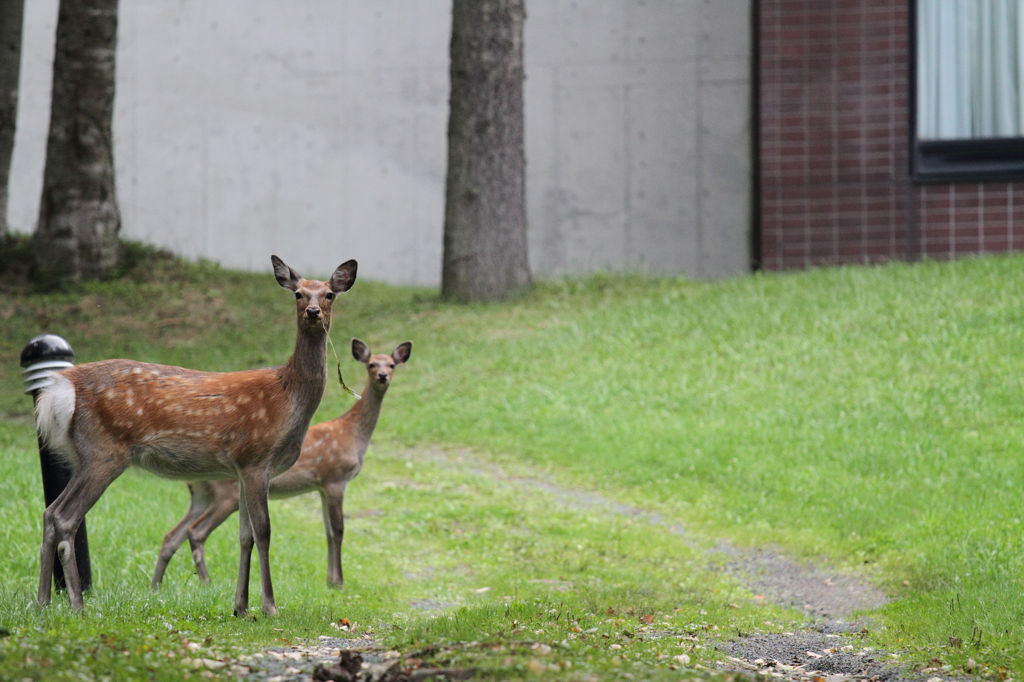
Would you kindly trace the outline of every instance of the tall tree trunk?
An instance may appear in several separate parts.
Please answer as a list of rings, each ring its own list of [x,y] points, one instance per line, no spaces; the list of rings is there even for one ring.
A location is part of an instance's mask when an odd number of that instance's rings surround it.
[[[111,129],[115,88],[115,66],[118,0],[61,0],[58,18],[51,115],[39,221],[33,247],[36,278],[44,284],[57,284],[108,275],[117,263],[119,247],[120,214],[116,203]]]
[[[442,296],[460,301],[501,299],[529,285],[530,279],[527,257],[523,91],[523,23],[525,15],[523,0],[454,0],[450,52],[451,93],[448,132],[448,159],[442,283]]]
[[[16,124],[24,0],[0,0],[0,239],[7,235],[7,217],[9,174]]]

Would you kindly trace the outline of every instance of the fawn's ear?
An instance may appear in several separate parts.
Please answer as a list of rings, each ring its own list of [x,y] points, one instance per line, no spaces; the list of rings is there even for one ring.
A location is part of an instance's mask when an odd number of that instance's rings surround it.
[[[274,269],[275,277],[281,286],[292,291],[297,291],[301,277],[278,257],[272,254],[271,259]]]
[[[357,273],[357,264],[356,260],[352,259],[338,266],[329,281],[329,285],[333,292],[338,293],[346,292],[352,287],[355,282]]]
[[[367,364],[371,355],[368,346],[363,342],[356,338],[352,338],[352,354],[355,359],[363,364]]]
[[[392,359],[398,364],[406,363],[411,355],[412,343],[408,341],[396,347],[392,354]]]

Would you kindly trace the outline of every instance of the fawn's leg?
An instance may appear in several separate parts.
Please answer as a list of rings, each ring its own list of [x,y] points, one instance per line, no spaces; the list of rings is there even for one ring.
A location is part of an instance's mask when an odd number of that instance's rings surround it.
[[[344,532],[343,504],[345,485],[331,486],[321,492],[323,515],[328,548],[327,567],[327,580],[328,586],[340,589],[343,587],[342,547]]]
[[[184,518],[170,531],[165,536],[158,558],[151,585],[152,589],[159,588],[169,562],[181,545],[189,535],[190,528],[193,524],[205,511],[210,500],[203,495],[203,490],[191,484],[188,486],[190,493],[190,506]]]
[[[205,542],[213,531],[217,528],[233,513],[239,508],[237,498],[233,497],[227,500],[219,499],[209,506],[204,512],[188,529],[188,537],[193,559],[199,579],[204,583],[209,583],[209,575],[205,562]]]

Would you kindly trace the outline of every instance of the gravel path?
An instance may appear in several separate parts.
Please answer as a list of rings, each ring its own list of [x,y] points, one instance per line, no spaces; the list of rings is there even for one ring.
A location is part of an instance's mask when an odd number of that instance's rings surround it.
[[[855,576],[827,567],[793,560],[772,546],[753,549],[741,548],[726,540],[720,540],[709,557],[714,566],[726,571],[755,594],[762,595],[774,603],[804,612],[808,617],[807,629],[796,632],[766,635],[755,634],[721,644],[723,669],[761,674],[783,679],[837,682],[841,680],[934,680],[943,678],[917,673],[902,675],[893,654],[862,647],[856,634],[865,624],[849,619],[857,612],[879,608],[888,602],[888,597],[879,589]],[[418,461],[427,458],[457,465],[462,470],[517,486],[529,492],[543,492],[564,508],[592,511],[639,519],[686,538],[688,533],[683,525],[660,514],[623,502],[609,499],[596,492],[566,488],[536,476],[513,475],[498,465],[466,451],[454,452],[432,449],[410,451],[407,456]]]

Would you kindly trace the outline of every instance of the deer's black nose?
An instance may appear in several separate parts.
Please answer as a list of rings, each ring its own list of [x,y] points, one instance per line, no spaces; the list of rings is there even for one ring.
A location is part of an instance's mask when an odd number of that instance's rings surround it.
[[[387,373],[379,373],[378,376],[379,381],[383,383],[387,381],[388,377]]]
[[[319,318],[321,314],[321,310],[317,307],[310,307],[306,309],[306,313],[309,318],[314,320]]]

